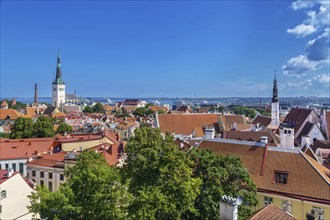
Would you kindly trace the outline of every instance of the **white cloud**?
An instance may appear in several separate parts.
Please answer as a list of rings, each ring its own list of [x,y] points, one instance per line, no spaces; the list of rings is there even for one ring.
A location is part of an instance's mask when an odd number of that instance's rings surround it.
[[[305,75],[310,72],[316,70],[317,66],[318,66],[318,62],[314,61],[310,61],[307,57],[303,55],[298,55],[300,56],[294,57],[292,58],[287,61],[286,65],[282,66],[283,73],[286,75],[298,77]]]
[[[315,2],[313,1],[302,0],[298,0],[298,1],[293,2],[291,6],[294,10],[297,10],[305,8],[309,8],[313,6]]]
[[[315,39],[311,40],[308,42],[306,47],[307,57],[310,60],[315,61],[319,61],[323,60],[325,61],[329,61],[330,46],[329,31],[330,29],[328,28],[326,29],[325,29],[324,33]]]
[[[315,84],[320,84],[329,87],[330,81],[330,73],[326,74],[321,74],[309,79],[298,81],[293,82],[289,82],[288,81],[287,86],[296,88],[305,89],[306,89]]]
[[[309,25],[301,24],[292,29],[287,29],[287,32],[293,34],[297,35],[299,37],[304,37],[317,31],[317,30],[313,25]]]

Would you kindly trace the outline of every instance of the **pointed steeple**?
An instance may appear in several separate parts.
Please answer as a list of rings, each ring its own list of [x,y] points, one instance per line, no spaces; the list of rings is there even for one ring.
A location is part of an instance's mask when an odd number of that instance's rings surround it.
[[[278,91],[277,84],[276,73],[276,69],[275,71],[274,78],[273,93],[272,101],[273,103],[278,102]]]
[[[60,60],[60,50],[58,49],[57,65],[56,70],[56,78],[55,76],[54,84],[64,84],[63,80],[62,79],[61,67]]]

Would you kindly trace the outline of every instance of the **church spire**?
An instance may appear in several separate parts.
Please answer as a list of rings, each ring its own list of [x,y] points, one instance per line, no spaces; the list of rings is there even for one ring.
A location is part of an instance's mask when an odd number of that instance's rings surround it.
[[[276,73],[276,69],[275,71],[274,78],[273,93],[272,101],[273,103],[278,102],[278,91],[277,84]]]
[[[56,76],[54,82],[56,84],[64,84],[63,80],[62,79],[61,67],[60,60],[60,50],[58,49],[57,65],[56,72]]]

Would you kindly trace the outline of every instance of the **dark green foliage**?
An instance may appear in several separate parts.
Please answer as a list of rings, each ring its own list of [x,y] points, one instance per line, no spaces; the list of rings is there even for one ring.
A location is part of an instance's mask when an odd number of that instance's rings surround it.
[[[63,134],[67,133],[68,134],[72,132],[72,127],[68,124],[63,121],[65,120],[60,120],[58,123],[58,127],[56,131],[57,134]]]
[[[159,114],[165,114],[166,112],[162,109],[160,109],[156,112]]]
[[[33,122],[31,118],[28,118],[20,117],[15,120],[13,128],[11,129],[10,138],[16,139],[25,138],[29,138],[33,136],[34,135],[34,131]]]
[[[179,151],[177,146],[173,144],[173,140],[171,136],[162,137],[159,129],[144,127],[137,130],[134,137],[131,138],[127,146],[127,162],[124,168],[124,176],[129,184],[128,190],[134,196],[129,206],[128,213],[129,217],[133,219],[180,219],[186,212],[195,213],[196,211],[194,204],[195,199],[199,193],[201,179],[192,177],[192,170],[189,166],[185,153]]]
[[[93,112],[96,113],[104,113],[105,112],[103,108],[103,105],[100,103],[96,103],[93,107]]]
[[[240,115],[244,115],[251,118],[254,118],[256,114],[256,111],[255,110],[251,108],[247,108],[242,106],[233,106],[235,107],[231,107],[230,110],[234,112],[235,114]]]
[[[232,196],[236,198],[238,195],[242,195],[244,199],[244,203],[239,208],[239,219],[245,219],[252,214],[253,208],[257,202],[255,198],[256,192],[256,188],[247,171],[243,166],[239,158],[228,155],[229,156],[215,155],[212,151],[203,149],[204,150],[193,150],[189,152],[190,159],[194,161],[193,165],[194,175],[195,178],[201,178],[203,182],[201,186],[201,192],[195,202],[195,206],[198,210],[199,215],[188,214],[190,219],[219,219],[219,202],[222,195]]]
[[[259,112],[260,114],[264,116],[271,117],[271,115],[270,111],[268,111],[264,108],[256,108],[255,110]]]
[[[155,112],[150,109],[148,109],[144,107],[139,107],[138,109],[137,107],[133,113],[134,116],[139,117],[148,116],[154,114],[154,113]]]
[[[93,113],[93,108],[89,106],[85,106],[84,111],[83,109],[83,113]]]
[[[54,126],[54,122],[53,118],[49,117],[42,116],[40,117],[39,117],[34,125],[34,135],[37,137],[52,137],[55,135]]]
[[[41,218],[56,219],[87,219],[85,220],[94,219],[125,219],[126,212],[126,208],[130,198],[124,186],[120,184],[120,175],[116,168],[108,166],[105,160],[101,155],[91,151],[85,151],[79,155],[75,166],[69,168],[65,173],[68,180],[62,184],[57,192],[50,192],[46,189],[41,187],[37,187],[37,192],[30,196],[31,204],[29,208],[30,212],[35,213],[39,213]]]

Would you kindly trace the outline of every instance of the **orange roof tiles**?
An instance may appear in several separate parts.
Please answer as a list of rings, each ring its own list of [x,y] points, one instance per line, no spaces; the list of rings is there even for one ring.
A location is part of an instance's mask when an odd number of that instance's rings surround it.
[[[39,153],[43,153],[51,151],[53,146],[53,138],[31,138],[31,139],[9,140],[8,139],[0,142],[0,160],[11,159],[17,159],[30,158],[35,152]]]
[[[227,141],[211,140],[207,141],[203,140],[198,148],[206,148],[211,150],[216,153],[225,155],[229,154],[237,156],[240,158],[243,164],[250,174],[257,187],[258,191],[277,194],[311,201],[317,201],[326,204],[330,204],[330,181],[318,172],[324,172],[329,169],[322,167],[322,170],[319,170],[320,167],[311,162],[308,156],[297,150],[285,150],[273,147],[269,147],[265,164],[264,174],[261,177],[261,171],[264,151],[265,147],[255,144],[247,144],[243,142],[236,141],[226,142]],[[283,171],[288,173],[288,183],[286,184],[275,183],[274,180],[275,171]]]
[[[14,109],[0,109],[0,120],[3,120],[7,118],[8,116],[11,120],[15,120],[19,117],[22,116],[21,113],[18,112]]]
[[[247,122],[245,118],[243,116],[239,115],[221,115],[220,118],[221,123],[223,127],[223,130],[229,130],[233,128],[235,123],[238,124],[247,124]]]
[[[9,176],[8,178],[8,171],[3,169],[0,169],[0,184],[1,184],[12,177],[17,174],[19,173],[17,172],[13,172],[13,173],[10,178]]]
[[[8,102],[7,104],[6,100],[3,100],[0,106],[4,107],[8,106]]]
[[[292,124],[294,127],[295,131],[298,131],[301,126],[308,116],[313,110],[312,109],[308,109],[292,108],[288,114],[285,118],[283,122],[285,123]]]
[[[254,213],[254,214],[247,219],[248,220],[289,220],[296,220],[296,218],[295,218],[281,209],[272,203],[268,205]]]
[[[190,135],[192,131],[195,127],[203,127],[204,124],[214,123],[218,123],[218,118],[220,114],[160,114],[162,115],[158,115],[158,118],[159,126],[162,132],[165,133],[167,132],[185,135]]]
[[[60,153],[49,154],[45,154],[41,155],[38,159],[31,161],[27,163],[27,166],[32,165],[37,165],[41,166],[54,167],[56,166],[58,162],[63,161],[67,153],[65,152],[58,152]]]
[[[272,131],[267,130],[265,131],[234,131],[230,130],[232,131],[224,131],[223,138],[228,139],[240,140],[251,141],[260,142],[262,136],[266,136],[268,138],[268,142],[270,146],[277,146],[277,143],[278,145],[280,141],[278,139],[272,132]]]
[[[253,121],[252,123],[257,125],[258,124],[262,125],[262,126],[266,127],[271,123],[271,119],[272,118],[261,115],[257,115],[257,116]]]

